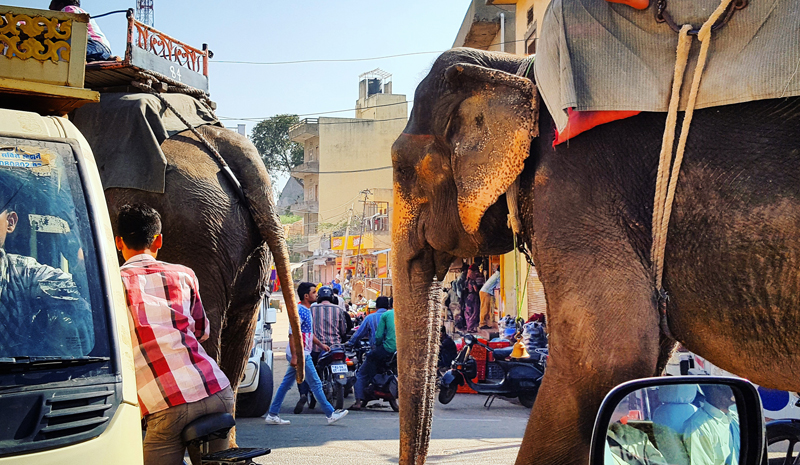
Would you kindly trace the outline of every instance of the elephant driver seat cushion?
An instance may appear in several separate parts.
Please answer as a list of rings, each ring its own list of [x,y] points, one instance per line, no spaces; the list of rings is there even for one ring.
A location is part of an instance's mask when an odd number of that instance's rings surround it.
[[[625,4],[593,0],[551,0],[541,24],[534,67],[536,85],[557,127],[556,145],[598,125],[646,112],[667,112],[674,73],[678,35],[665,23],[655,22],[656,1],[650,1],[648,8],[639,10]],[[795,1],[749,1],[744,9],[734,11],[728,23],[711,34],[712,41],[699,89],[696,105],[697,109],[765,99],[800,96],[800,76],[797,72],[800,53],[800,10]],[[720,4],[720,0],[667,1],[666,10],[678,25],[689,24],[698,29]],[[694,37],[682,86],[679,110],[684,112],[700,46]]]

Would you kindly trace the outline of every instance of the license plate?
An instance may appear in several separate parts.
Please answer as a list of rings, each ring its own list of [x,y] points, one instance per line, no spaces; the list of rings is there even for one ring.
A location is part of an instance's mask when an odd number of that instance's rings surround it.
[[[332,373],[345,373],[349,370],[346,364],[333,364],[335,365],[331,365],[331,369]]]

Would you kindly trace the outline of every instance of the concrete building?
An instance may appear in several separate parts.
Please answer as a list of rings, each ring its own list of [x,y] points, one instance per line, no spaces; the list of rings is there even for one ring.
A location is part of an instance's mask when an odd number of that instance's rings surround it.
[[[304,187],[302,181],[294,177],[290,177],[280,194],[276,204],[279,214],[284,214],[290,211],[293,206],[304,201]]]
[[[549,0],[484,0],[487,6],[492,5],[505,8],[513,8],[516,20],[515,27],[515,40],[518,45],[516,51],[511,53],[516,53],[522,55],[527,55],[534,54],[536,50],[536,40],[539,36],[543,17],[546,9],[549,4]]]
[[[389,220],[391,216],[393,174],[391,163],[391,146],[407,124],[408,106],[405,95],[391,94],[391,74],[378,69],[360,75],[354,118],[309,118],[290,128],[289,138],[304,145],[304,162],[292,171],[292,176],[303,182],[304,188],[303,202],[296,204],[290,211],[303,216],[306,260],[304,279],[316,282],[332,281],[340,267],[342,252],[351,257],[360,255],[361,268],[369,275],[377,265],[377,258],[372,254],[391,247]],[[353,226],[346,241],[341,227],[333,227],[347,222],[351,208],[355,218],[365,217],[363,223]],[[345,268],[355,272],[355,260],[345,259]]]
[[[516,30],[515,9],[514,5],[501,5],[490,0],[472,0],[454,42],[453,47],[469,47],[483,50],[502,51],[509,53],[517,53]]]

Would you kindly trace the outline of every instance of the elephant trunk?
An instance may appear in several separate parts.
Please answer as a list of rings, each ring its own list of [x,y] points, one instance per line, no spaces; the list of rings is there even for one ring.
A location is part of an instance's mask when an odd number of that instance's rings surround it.
[[[440,317],[437,304],[440,293],[438,283],[432,284],[434,272],[431,260],[410,259],[401,252],[396,252],[394,261],[396,281],[394,293],[396,328],[400,329],[396,334],[398,354],[400,425],[400,465],[415,465],[424,464],[429,444],[436,384],[436,370],[439,345],[439,333]],[[394,248],[404,247],[399,241],[394,241]]]

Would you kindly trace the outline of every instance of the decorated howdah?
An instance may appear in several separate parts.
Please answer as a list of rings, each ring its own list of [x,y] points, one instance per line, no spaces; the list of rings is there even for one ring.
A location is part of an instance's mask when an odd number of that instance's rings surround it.
[[[9,106],[13,108],[13,100],[35,97],[36,102],[25,101],[28,109],[33,105],[45,113],[65,113],[85,103],[100,100],[97,93],[83,89],[85,58],[87,42],[87,26],[90,18],[86,15],[4,6],[0,4],[0,93],[6,94]]]

